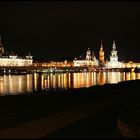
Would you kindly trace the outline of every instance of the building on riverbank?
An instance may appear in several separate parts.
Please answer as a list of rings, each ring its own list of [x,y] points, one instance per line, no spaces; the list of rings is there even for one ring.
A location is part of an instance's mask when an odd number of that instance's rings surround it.
[[[74,67],[81,66],[91,66],[95,67],[93,66],[99,67],[114,68],[123,68],[123,63],[118,61],[118,57],[116,47],[115,41],[113,41],[112,49],[110,57],[110,61],[105,61],[103,46],[102,39],[101,42],[99,54],[99,60],[97,60],[93,52],[92,57],[91,56],[91,52],[89,48],[88,49],[86,53],[86,59],[84,60],[78,60],[76,57],[75,60],[72,62],[74,63]]]
[[[33,56],[30,55],[30,53],[24,57],[17,56],[17,55],[13,53],[11,54],[6,54],[4,51],[4,44],[3,46],[1,39],[1,35],[0,37],[0,66],[9,66],[7,67],[11,66],[15,66],[13,67],[18,66],[31,66],[33,62]]]
[[[118,61],[118,57],[116,47],[115,41],[113,41],[112,49],[110,57],[110,61],[106,63],[106,67],[109,68],[123,68],[123,63]]]
[[[88,49],[86,53],[86,58],[84,59],[79,60],[81,59],[78,60],[76,57],[74,61],[73,59],[73,63],[74,67],[87,66],[93,66],[97,67],[98,65],[98,61],[95,56],[93,51],[91,55],[91,52],[89,48]]]

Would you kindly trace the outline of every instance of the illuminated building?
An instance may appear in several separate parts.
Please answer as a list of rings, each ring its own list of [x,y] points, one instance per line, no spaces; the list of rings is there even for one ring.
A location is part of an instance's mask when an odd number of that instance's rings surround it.
[[[109,68],[122,68],[123,67],[123,63],[118,61],[118,57],[116,47],[115,41],[113,41],[113,44],[111,53],[110,57],[110,61],[106,63],[106,67]]]
[[[4,47],[1,40],[1,36],[0,39],[0,66],[28,66],[32,65],[33,61],[32,56],[30,54],[25,56],[25,58],[20,57],[14,54],[13,53],[8,55],[4,53]]]
[[[123,63],[123,67],[126,68],[137,68],[135,67],[140,68],[140,63],[135,63],[132,61],[130,61],[126,63]]]
[[[46,62],[48,61],[44,62],[35,62],[34,61],[33,66],[38,67],[36,66],[41,67],[72,67],[73,66],[73,62],[65,60],[66,61],[56,61]]]
[[[104,54],[102,41],[101,39],[101,45],[99,53],[99,66],[105,66],[104,58]]]
[[[91,52],[89,48],[88,49],[86,53],[86,59],[84,60],[77,60],[77,58],[75,58],[74,62],[73,60],[74,66],[75,67],[76,66],[80,67],[78,66],[98,66],[98,61],[95,56],[93,51],[92,55]]]

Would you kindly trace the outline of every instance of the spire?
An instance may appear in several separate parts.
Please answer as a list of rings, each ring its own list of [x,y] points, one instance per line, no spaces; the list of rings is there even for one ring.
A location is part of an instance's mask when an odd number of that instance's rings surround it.
[[[103,48],[103,39],[101,39],[101,45],[100,49],[102,52]]]
[[[91,60],[91,52],[89,47],[86,53],[86,60]]]
[[[115,39],[113,42],[113,47],[112,45],[113,50],[117,50],[116,49]]]
[[[101,39],[101,46],[103,46],[103,39]]]
[[[91,54],[90,49],[89,47],[87,50],[87,54]]]

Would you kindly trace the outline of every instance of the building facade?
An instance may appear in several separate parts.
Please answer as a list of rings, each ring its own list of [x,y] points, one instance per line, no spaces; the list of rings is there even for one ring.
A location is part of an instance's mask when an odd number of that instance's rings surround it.
[[[18,56],[14,54],[10,54],[9,56],[9,54],[5,54],[4,49],[4,47],[1,40],[1,36],[0,39],[0,66],[9,66],[7,67],[11,66],[15,66],[13,67],[18,66],[31,66],[33,62],[33,56],[30,55],[30,53],[23,58],[23,57]]]
[[[77,59],[76,57],[74,61],[73,59],[74,67],[87,66],[96,66],[94,67],[98,66],[98,61],[95,56],[93,51],[92,55],[91,52],[89,48],[88,49],[86,53],[86,58],[83,60],[77,60]]]
[[[113,41],[112,49],[110,57],[110,61],[106,63],[106,67],[109,68],[122,68],[123,67],[123,63],[118,61],[118,57],[116,47],[115,41]]]

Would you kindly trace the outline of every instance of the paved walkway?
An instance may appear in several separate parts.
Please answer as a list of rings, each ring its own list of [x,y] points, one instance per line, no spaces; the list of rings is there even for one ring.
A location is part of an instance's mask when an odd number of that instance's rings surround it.
[[[102,99],[95,101],[92,102],[82,106],[73,108],[71,109],[48,116],[35,120],[28,122],[18,126],[0,131],[0,138],[10,138],[14,139],[25,138],[41,138],[53,132],[70,124],[77,121],[89,116],[97,112],[116,104],[116,100],[115,96],[109,97],[106,99]]]

